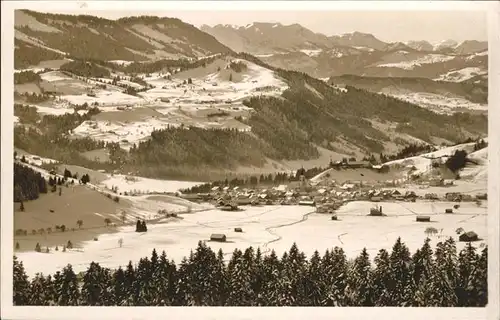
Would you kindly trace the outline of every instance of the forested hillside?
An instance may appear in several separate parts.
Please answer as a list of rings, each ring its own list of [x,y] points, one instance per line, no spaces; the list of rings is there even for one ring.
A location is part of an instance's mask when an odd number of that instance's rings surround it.
[[[40,193],[47,193],[47,185],[46,181],[39,172],[37,172],[30,168],[20,164],[14,163],[14,202],[20,202],[28,200],[33,200],[38,198]]]
[[[396,77],[365,77],[353,75],[345,75],[336,77],[330,77],[328,83],[334,85],[347,85],[377,93],[385,89],[402,90],[400,91],[408,90],[411,92],[424,92],[440,94],[447,93],[462,97],[472,102],[481,103],[487,103],[488,93],[488,86],[487,82],[468,81],[462,82],[456,82],[434,81],[430,79],[424,78]]]
[[[176,18],[166,18],[146,16],[124,18],[117,20],[112,20],[86,15],[75,15],[44,13],[27,10],[16,10],[15,15],[16,47],[16,67],[25,67],[36,64],[41,61],[59,59],[65,56],[71,56],[86,59],[145,61],[166,58],[198,57],[211,55],[217,53],[227,53],[232,51],[217,41],[214,37]]]
[[[69,306],[330,306],[469,307],[484,307],[488,303],[487,262],[487,247],[479,255],[470,243],[458,255],[455,241],[451,238],[438,244],[434,253],[428,238],[421,248],[412,254],[404,243],[398,238],[391,251],[381,249],[372,263],[365,249],[353,260],[348,260],[342,248],[336,247],[321,254],[317,251],[308,259],[295,244],[279,258],[273,250],[267,255],[251,247],[243,251],[236,249],[226,265],[221,249],[217,254],[201,241],[188,258],[184,258],[178,266],[164,251],[159,256],[154,249],[150,258],[146,257],[134,264],[130,261],[127,267],[111,270],[92,262],[86,272],[77,275],[70,265],[52,275],[37,275],[30,282],[25,273],[22,263],[14,257],[14,276],[13,299],[14,305],[46,306],[50,305]]]

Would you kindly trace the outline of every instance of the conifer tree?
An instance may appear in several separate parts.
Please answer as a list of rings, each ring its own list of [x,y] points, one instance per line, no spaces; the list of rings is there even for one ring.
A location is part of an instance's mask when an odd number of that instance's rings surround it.
[[[108,306],[113,304],[111,289],[111,275],[108,269],[101,267],[98,263],[92,262],[83,277],[83,283],[81,293],[81,301],[83,305],[94,306]]]
[[[133,266],[131,261],[129,261],[125,273],[125,281],[124,290],[127,298],[125,304],[128,306],[132,306],[136,304],[139,288],[135,287],[136,281],[136,275],[134,266]]]
[[[488,301],[488,249],[486,246],[482,251],[481,255],[477,264],[476,272],[474,273],[473,278],[472,284],[475,289],[477,293],[477,298],[476,307],[483,307],[487,305]]]
[[[373,306],[373,279],[369,256],[365,247],[358,257],[354,261],[354,263],[348,272],[346,292],[346,296],[350,306]]]
[[[30,284],[22,262],[18,261],[16,256],[14,256],[13,265],[13,305],[26,305],[29,303],[30,291]]]
[[[322,269],[324,273],[323,280],[325,284],[325,297],[323,305],[328,306],[342,306],[346,305],[345,296],[345,289],[347,285],[347,261],[345,253],[341,247],[335,247],[331,252],[327,250],[324,255],[321,262]]]
[[[213,282],[215,287],[214,290],[214,306],[222,306],[226,305],[226,303],[228,296],[228,277],[226,273],[226,267],[224,261],[224,254],[222,250],[223,249],[219,249],[216,259],[214,269]]]
[[[311,257],[309,263],[307,272],[305,288],[305,295],[304,306],[321,306],[323,302],[324,296],[324,284],[322,281],[323,273],[321,267],[321,257],[318,251],[316,250]]]
[[[193,253],[192,251],[189,260],[185,257],[181,261],[178,273],[179,278],[178,285],[178,293],[175,298],[175,306],[195,306],[195,301],[193,297],[192,290],[192,267],[190,261],[192,261]]]
[[[172,270],[171,269],[170,262],[167,258],[165,251],[164,250],[159,258],[154,258],[155,251],[152,256],[152,261],[157,259],[158,261],[156,264],[152,262],[153,265],[157,265],[153,269],[153,280],[154,284],[153,286],[157,291],[157,293],[153,304],[156,305],[165,306],[172,305],[172,298],[176,291],[172,292],[171,286],[173,285],[169,282],[172,280],[171,275]]]
[[[475,306],[478,299],[479,292],[476,289],[473,284],[473,279],[476,274],[476,269],[479,264],[479,257],[476,252],[476,248],[469,242],[465,247],[460,253],[458,259],[458,263],[457,270],[458,268],[457,288],[458,306],[461,307]]]
[[[389,288],[391,288],[392,276],[390,266],[390,259],[389,254],[386,249],[381,249],[378,253],[374,260],[375,265],[375,269],[373,274],[374,280],[374,302],[375,306],[383,306],[388,305],[389,301],[390,301]]]
[[[136,274],[136,282],[133,286],[139,289],[137,304],[139,306],[149,306],[154,299],[155,291],[153,285],[152,276],[153,274],[151,261],[146,257],[139,260],[137,267]]]
[[[74,306],[78,305],[79,298],[80,294],[76,275],[73,270],[71,265],[68,264],[61,272],[57,272],[54,276],[55,304],[61,306]]]
[[[48,305],[49,301],[48,297],[46,295],[46,280],[43,275],[37,273],[30,283],[30,287],[29,305],[36,306],[44,306]]]
[[[228,264],[228,269],[227,274],[229,281],[228,286],[229,294],[227,304],[231,306],[251,306],[253,294],[251,269],[253,266],[253,249],[248,248],[243,255],[240,249],[235,249],[231,259]]]
[[[264,264],[263,277],[263,282],[262,293],[258,306],[280,306],[280,298],[279,296],[281,288],[280,285],[280,280],[281,268],[280,261],[276,254],[276,253],[273,249],[270,254],[264,257],[263,266]]]
[[[288,253],[287,258],[282,261],[283,265],[283,271],[281,277],[283,287],[281,291],[281,304],[287,306],[299,305],[297,306],[306,305],[306,295],[305,288],[307,267],[305,255],[299,250],[297,245],[294,242]]]
[[[407,246],[406,246],[399,237],[393,247],[390,257],[390,265],[392,285],[388,288],[389,294],[388,306],[409,306],[412,300],[414,287],[411,272],[411,257]]]
[[[120,266],[112,275],[112,297],[113,305],[120,306],[125,306],[127,303],[127,297],[125,273]]]

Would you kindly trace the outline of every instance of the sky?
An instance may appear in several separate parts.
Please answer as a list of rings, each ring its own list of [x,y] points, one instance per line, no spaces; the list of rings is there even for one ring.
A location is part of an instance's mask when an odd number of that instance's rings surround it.
[[[433,43],[448,39],[459,41],[468,40],[487,41],[487,18],[485,13],[480,11],[337,11],[208,11],[127,11],[104,11],[86,10],[77,13],[99,16],[110,19],[116,19],[126,16],[149,15],[174,17],[198,27],[204,24],[211,26],[218,24],[246,25],[253,22],[265,22],[280,23],[286,25],[297,23],[315,32],[323,33],[328,36],[352,32],[356,31],[373,34],[382,41],[390,42],[416,40],[426,40]],[[51,10],[50,13],[76,13],[73,11],[63,11]]]

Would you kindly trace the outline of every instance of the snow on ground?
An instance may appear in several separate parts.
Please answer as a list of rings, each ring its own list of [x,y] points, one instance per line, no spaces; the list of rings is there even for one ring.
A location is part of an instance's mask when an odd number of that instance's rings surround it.
[[[353,48],[360,50],[372,52],[375,50],[372,48],[361,46],[354,46]]]
[[[303,53],[311,57],[315,57],[320,55],[323,50],[321,49],[310,50],[302,49],[304,50],[299,50]]]
[[[110,189],[113,186],[118,187],[118,192],[130,192],[134,190],[145,193],[156,192],[176,192],[180,189],[189,188],[198,185],[203,184],[203,182],[176,181],[172,180],[167,180],[151,179],[139,177],[122,175],[114,175],[105,180],[100,183]]]
[[[379,64],[378,67],[387,67],[400,68],[408,70],[411,70],[418,66],[420,66],[423,64],[429,64],[443,62],[451,60],[455,58],[454,56],[451,56],[439,54],[430,54],[423,57],[419,58],[415,60],[408,61],[404,61],[393,63]]]
[[[99,103],[99,106],[120,105],[136,104],[140,104],[146,102],[142,98],[130,95],[125,94],[120,92],[114,92],[106,90],[95,90],[96,97],[91,97],[86,94],[76,95],[65,95],[60,97],[61,100],[65,100],[72,104],[79,105],[86,103],[90,105],[96,102]]]
[[[14,73],[17,73],[30,71],[34,73],[36,73],[40,72],[44,70],[44,68],[27,68],[25,69],[18,69],[14,70]]]
[[[108,61],[108,62],[119,65],[126,66],[130,65],[131,64],[135,62],[133,61],[117,60],[110,60],[112,61]]]
[[[23,152],[18,155],[18,159],[20,159],[24,155],[27,164],[34,166],[40,166],[43,164],[49,164],[53,163],[54,164],[58,163],[58,161],[53,159],[47,158],[42,157],[26,153],[27,152]]]
[[[136,263],[141,257],[150,256],[153,248],[160,252],[165,249],[168,257],[179,263],[202,239],[214,250],[222,249],[228,260],[235,248],[260,247],[264,253],[269,253],[271,249],[276,250],[278,257],[294,243],[310,257],[315,249],[321,253],[336,246],[342,247],[349,258],[353,258],[366,246],[372,259],[381,248],[390,250],[399,235],[412,252],[423,245],[426,228],[431,226],[437,229],[440,236],[451,236],[458,240],[455,230],[460,227],[473,231],[486,240],[487,234],[487,209],[463,202],[455,214],[444,214],[444,209],[450,207],[451,203],[428,202],[424,203],[379,203],[388,217],[366,217],[367,213],[373,204],[369,202],[352,202],[338,210],[339,221],[331,221],[330,216],[312,213],[315,208],[299,206],[278,206],[244,207],[245,211],[229,212],[214,210],[182,215],[183,220],[171,220],[167,223],[149,224],[147,233],[136,233],[134,226],[122,227],[118,233],[100,235],[99,240],[85,242],[82,249],[65,252],[52,250],[50,254],[31,252],[18,253],[18,257],[23,263],[28,275],[33,276],[36,272],[53,273],[70,263],[76,272],[85,271],[91,261],[99,262],[102,266],[111,268],[124,267],[131,260]],[[221,243],[208,241],[212,233],[222,233],[227,235],[227,243]],[[415,214],[431,215],[432,223],[416,223]],[[431,235],[432,245],[446,238]],[[234,233],[234,227],[241,227],[244,233]],[[118,239],[123,239],[123,248],[118,247]],[[457,247],[461,249],[464,243],[458,243]]]
[[[453,70],[439,76],[439,77],[433,80],[440,81],[457,82],[461,82],[469,79],[475,76],[487,74],[487,70],[483,70],[482,68],[476,67],[469,67],[458,70]]]
[[[72,78],[68,76],[61,72],[57,71],[51,71],[49,72],[48,72],[40,74],[41,79],[46,81],[49,82],[62,81],[67,80],[71,80]]]
[[[487,56],[488,54],[488,50],[486,50],[481,52],[475,53],[473,54],[468,56],[466,59],[466,60],[470,60],[478,56]]]
[[[49,107],[45,106],[33,105],[32,106],[36,107],[38,113],[43,114],[50,115],[54,115],[58,116],[66,114],[70,114],[74,113],[74,109],[72,108],[66,108],[62,106],[56,105]],[[78,113],[80,114],[88,112],[87,110],[79,110]]]
[[[155,130],[165,129],[169,127],[179,126],[177,124],[152,118],[146,118],[142,121],[128,122],[122,122],[116,121],[112,122],[108,121],[95,121],[89,120],[85,121],[73,130],[73,135],[80,137],[90,137],[97,140],[101,140],[107,142],[111,142],[120,143],[121,147],[128,150],[133,144],[144,140],[150,137],[151,133]]]
[[[122,80],[118,81],[118,84],[133,87],[135,89],[139,89],[139,90],[144,88],[144,86],[139,84],[138,83],[126,80]]]
[[[465,144],[462,144],[450,147],[446,147],[433,152],[428,153],[417,156],[401,159],[390,161],[383,164],[390,167],[397,166],[408,168],[408,169],[414,166],[417,169],[411,173],[414,174],[420,174],[425,173],[431,170],[432,166],[432,159],[434,158],[447,157],[453,155],[456,151],[460,150],[464,150],[468,152],[468,153],[472,151],[475,143],[469,143]]]
[[[483,184],[487,184],[488,168],[488,148],[485,148],[469,154],[468,157],[471,160],[475,161],[477,164],[468,164],[465,168],[461,170],[460,175],[462,179],[469,179],[477,183],[483,182]]]
[[[438,94],[419,92],[410,92],[405,94],[395,93],[386,93],[395,98],[412,103],[431,110],[437,113],[446,114],[451,114],[458,111],[463,108],[465,109],[479,111],[488,111],[488,105],[475,103],[465,99],[457,97],[448,97]]]
[[[201,103],[202,101],[216,103],[222,101],[239,101],[249,96],[258,95],[279,95],[288,87],[286,83],[275,76],[273,71],[259,66],[247,61],[243,61],[247,65],[247,69],[240,82],[220,81],[218,72],[209,75],[202,79],[193,79],[193,84],[183,85],[181,80],[176,79],[170,80],[163,79],[161,75],[152,74],[152,77],[144,78],[145,81],[156,87],[145,92],[141,92],[140,95],[149,101],[154,101],[161,98],[169,99],[172,105],[179,106],[186,104]],[[274,87],[266,92],[261,89],[267,87]]]
[[[254,55],[257,57],[262,58],[266,58],[274,56],[276,54],[270,53],[272,54],[264,54]]]

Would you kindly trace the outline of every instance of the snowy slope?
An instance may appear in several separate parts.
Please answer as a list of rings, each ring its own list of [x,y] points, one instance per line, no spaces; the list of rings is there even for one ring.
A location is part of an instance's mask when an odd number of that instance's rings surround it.
[[[487,70],[484,70],[478,67],[468,67],[458,70],[453,70],[439,76],[439,77],[433,80],[440,81],[457,82],[461,82],[469,79],[475,76],[479,75],[483,75],[488,73]]]
[[[448,61],[453,59],[456,57],[447,55],[437,54],[430,54],[423,57],[414,60],[391,63],[379,64],[378,67],[386,67],[399,68],[407,70],[411,70],[415,68],[424,64],[429,64]]]
[[[461,150],[465,150],[469,152],[473,149],[475,143],[468,143],[466,144],[462,144],[455,146],[443,148],[434,152],[423,154],[418,156],[395,160],[387,162],[383,164],[392,167],[398,166],[399,167],[408,168],[408,169],[414,166],[417,169],[412,173],[417,174],[422,174],[430,171],[433,158],[439,158],[443,157],[445,161],[446,158],[454,154],[455,151]]]
[[[129,192],[134,190],[145,193],[156,192],[176,192],[180,189],[189,188],[198,185],[203,184],[203,182],[195,182],[181,181],[165,180],[151,179],[133,176],[118,175],[114,175],[105,180],[100,183],[110,189],[113,186],[118,187],[118,192]]]

